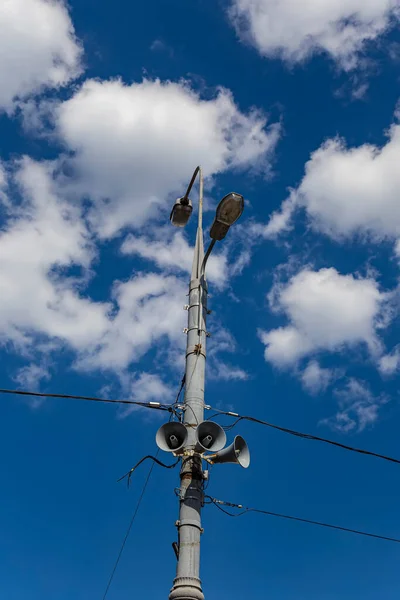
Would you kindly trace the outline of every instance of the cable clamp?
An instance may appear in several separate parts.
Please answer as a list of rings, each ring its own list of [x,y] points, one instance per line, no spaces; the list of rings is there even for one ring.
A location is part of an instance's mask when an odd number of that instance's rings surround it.
[[[185,526],[189,526],[197,528],[203,534],[204,530],[198,522],[194,520],[186,519],[181,521],[176,521],[176,526],[178,529]]]

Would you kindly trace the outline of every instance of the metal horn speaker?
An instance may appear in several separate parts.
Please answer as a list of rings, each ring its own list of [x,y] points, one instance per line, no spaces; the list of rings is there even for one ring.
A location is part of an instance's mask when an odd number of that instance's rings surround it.
[[[222,449],[226,443],[226,435],[221,426],[211,421],[204,421],[199,424],[196,430],[196,443],[195,450],[200,453],[208,451],[216,452]]]
[[[248,468],[250,463],[250,454],[248,446],[243,437],[239,436],[235,437],[234,441],[231,445],[212,456],[208,457],[213,464],[224,463],[231,463],[238,464],[244,468]]]
[[[186,427],[181,422],[170,422],[161,426],[156,433],[156,445],[162,450],[168,452],[173,452],[177,454],[182,453],[188,435]]]

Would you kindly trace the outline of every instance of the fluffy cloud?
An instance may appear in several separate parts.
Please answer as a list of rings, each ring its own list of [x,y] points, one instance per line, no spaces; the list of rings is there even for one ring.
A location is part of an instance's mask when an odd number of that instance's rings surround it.
[[[165,384],[157,374],[142,372],[131,376],[126,376],[122,378],[122,382],[125,392],[131,400],[143,403],[153,401],[157,401],[163,403],[168,403],[172,401],[173,397],[173,392],[171,388]],[[118,418],[124,418],[139,408],[133,405],[129,406],[124,405],[118,414]]]
[[[194,248],[190,246],[182,233],[177,233],[169,240],[151,240],[145,237],[129,235],[124,241],[121,247],[122,253],[126,255],[137,255],[141,257],[154,262],[161,268],[180,272],[191,273]],[[207,263],[207,278],[218,287],[223,287],[226,281],[228,271],[226,254],[221,253],[211,255]]]
[[[282,205],[282,209],[273,215],[268,225],[257,232],[267,237],[273,237],[289,227],[293,211],[298,207],[304,207],[314,228],[334,238],[339,238],[359,233],[369,236],[376,240],[386,238],[396,240],[400,235],[400,204],[398,200],[398,191],[400,187],[400,172],[398,168],[400,161],[400,125],[394,124],[389,131],[387,143],[380,148],[367,144],[354,148],[347,148],[344,141],[339,139],[329,140],[313,153],[305,168],[305,175],[300,185]]]
[[[297,274],[284,286],[276,285],[270,297],[274,309],[284,312],[289,320],[288,325],[269,331],[260,331],[260,339],[265,345],[265,359],[279,367],[284,367],[295,363],[302,358],[320,351],[339,351],[344,347],[364,343],[373,355],[380,353],[380,344],[376,331],[379,326],[386,297],[378,288],[376,280],[356,278],[352,275],[341,275],[333,268],[316,271],[306,269]]]
[[[382,356],[379,362],[379,369],[382,375],[391,375],[395,373],[399,370],[400,366],[400,346],[396,346],[389,354]]]
[[[92,369],[96,368],[122,370],[132,362],[139,360],[150,348],[165,336],[171,341],[177,342],[181,341],[182,348],[184,342],[182,331],[185,324],[185,314],[182,308],[182,303],[187,293],[187,287],[177,277],[148,273],[138,275],[125,282],[118,282],[114,284],[112,295],[116,308],[115,313],[110,315],[105,332],[92,347],[88,344],[77,365],[81,369]]]
[[[34,334],[42,334],[49,337],[62,339],[78,350],[97,339],[107,327],[107,305],[93,303],[76,292],[76,279],[65,276],[65,271],[74,266],[86,270],[90,265],[94,253],[78,209],[59,199],[53,190],[52,165],[45,163],[38,164],[25,157],[16,168],[12,184],[19,188],[20,198],[8,199],[5,206],[7,217],[0,236],[0,341],[11,341],[22,347],[29,346]]]
[[[21,386],[31,390],[35,390],[38,386],[41,381],[50,379],[50,372],[48,368],[43,365],[32,364],[20,368],[13,379]],[[41,403],[40,398],[36,401]]]
[[[53,191],[52,164],[36,163],[26,158],[16,167],[13,183],[17,184],[22,195],[21,202],[8,203],[9,216],[4,231],[0,233],[0,284],[2,291],[0,302],[0,341],[11,341],[25,352],[39,336],[70,346],[78,353],[77,367],[124,369],[131,361],[138,360],[163,334],[174,338],[181,335],[184,320],[182,306],[187,290],[177,278],[153,274],[134,277],[125,282],[114,283],[111,303],[95,302],[79,293],[79,286],[84,285],[95,254],[87,229],[78,208],[60,199]],[[81,269],[82,276],[67,276],[70,267]],[[24,376],[31,372],[24,371]]]
[[[45,87],[57,87],[68,82],[80,72],[80,64],[81,48],[75,36],[74,31],[66,6],[62,0],[3,0],[0,4],[0,109],[11,110],[15,98],[22,98]]]
[[[332,369],[322,368],[316,360],[311,360],[306,367],[301,376],[302,385],[307,392],[314,395],[325,391],[334,378],[334,373]]]
[[[164,269],[170,266],[177,267],[169,250],[157,265],[162,268],[162,272],[133,274],[126,280],[113,283],[109,302],[97,302],[84,295],[97,254],[92,238],[79,205],[68,202],[60,195],[57,183],[58,162],[36,162],[26,157],[8,167],[9,188],[13,190],[12,196],[6,196],[2,206],[6,217],[0,236],[0,344],[10,343],[31,362],[17,374],[17,380],[22,386],[47,378],[49,365],[41,359],[65,346],[75,352],[75,368],[84,371],[100,369],[116,372],[122,382],[128,366],[138,361],[160,342],[160,363],[168,363],[171,349],[184,352],[185,338],[182,332],[188,315],[182,309],[187,293],[187,277],[181,279]],[[219,354],[234,349],[234,341],[225,330],[219,328],[220,334],[213,339],[214,365],[224,377],[243,379],[247,376],[241,369],[224,365]],[[145,252],[146,244],[140,239],[139,253],[154,261],[158,256],[158,246]],[[173,237],[171,244],[177,244],[191,258],[191,250],[180,233]],[[211,270],[217,275],[221,269],[217,255]],[[183,271],[190,270],[189,260]],[[7,191],[7,179],[3,187]]]
[[[268,157],[274,148],[279,135],[279,127],[274,125],[266,129],[266,120],[257,110],[246,114],[239,111],[228,91],[222,88],[214,99],[204,100],[186,84],[145,80],[128,86],[117,80],[104,82],[88,80],[71,99],[59,105],[54,115],[57,133],[74,156],[67,164],[68,173],[73,175],[73,186],[69,189],[78,197],[89,197],[93,203],[89,216],[93,228],[103,237],[113,236],[124,226],[138,228],[166,208],[166,200],[172,193],[181,194],[196,165],[200,162],[207,178],[230,169],[261,167],[268,171]],[[70,177],[64,180],[65,189],[69,187]]]
[[[56,343],[55,348],[66,345],[77,353],[76,367],[82,369],[106,369],[122,372],[132,362],[137,361],[164,336],[184,347],[184,337],[182,333],[186,313],[181,309],[187,292],[186,286],[176,277],[150,273],[133,276],[127,281],[114,283],[110,303],[95,302],[78,291],[85,285],[92,262],[96,255],[85,224],[79,209],[59,198],[53,190],[54,182],[52,175],[54,166],[50,163],[37,163],[25,157],[15,169],[13,181],[19,188],[22,197],[7,204],[8,218],[4,229],[0,234],[0,342],[12,341],[18,349],[28,355],[33,343],[37,354],[42,346],[46,353],[46,339]],[[36,366],[19,373],[26,383],[29,377],[41,374]],[[75,271],[73,276],[67,273],[72,266]]]
[[[336,391],[336,396],[339,403],[339,410],[333,417],[326,419],[320,422],[342,433],[360,432],[374,424],[379,419],[379,412],[388,401],[387,397],[383,395],[379,396],[374,396],[366,383],[353,378],[350,378],[342,389]]]
[[[307,0],[303,3],[296,0],[232,0],[230,15],[240,36],[254,45],[264,56],[279,56],[288,61],[295,62],[309,58],[314,53],[324,51],[337,61],[346,69],[354,68],[357,63],[357,56],[367,42],[375,39],[389,28],[392,22],[399,17],[398,0]]]

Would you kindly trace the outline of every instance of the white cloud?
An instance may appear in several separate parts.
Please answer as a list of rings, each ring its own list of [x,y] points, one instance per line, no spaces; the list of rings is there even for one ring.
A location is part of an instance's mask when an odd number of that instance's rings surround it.
[[[302,385],[306,391],[313,395],[325,392],[327,388],[334,378],[334,372],[332,369],[322,368],[316,360],[311,360],[306,367],[301,376]]]
[[[22,347],[29,346],[35,334],[43,334],[51,338],[59,338],[78,350],[95,341],[107,326],[107,305],[93,303],[76,292],[77,279],[62,274],[62,270],[75,266],[85,271],[90,265],[94,252],[78,209],[59,199],[54,192],[51,174],[54,166],[49,163],[37,163],[25,157],[15,168],[13,183],[17,185],[21,194],[20,202],[17,198],[9,199],[6,209],[8,216],[0,234],[0,341],[10,340]]]
[[[121,252],[126,255],[136,255],[154,262],[158,267],[169,270],[191,274],[194,247],[189,246],[188,242],[183,234],[179,232],[174,234],[170,240],[151,240],[147,237],[130,235],[126,237],[121,247]],[[212,254],[207,263],[207,278],[215,285],[220,288],[224,287],[228,275],[227,260],[226,253]]]
[[[0,109],[11,110],[15,98],[23,98],[32,93],[41,91],[44,87],[57,87],[67,83],[80,72],[80,64],[81,48],[75,36],[73,27],[65,3],[60,0],[3,0],[0,4]]]
[[[221,88],[214,99],[204,100],[189,88],[189,84],[146,80],[128,86],[117,80],[104,82],[89,80],[67,101],[60,104],[55,112],[56,128],[61,139],[75,155],[68,163],[69,172],[74,174],[74,183],[71,189],[78,197],[89,197],[95,205],[89,214],[92,225],[102,237],[113,236],[124,226],[139,228],[149,219],[157,217],[160,210],[166,210],[166,199],[173,193],[181,195],[196,164],[201,163],[207,178],[230,169],[262,167],[268,172],[268,159],[276,144],[280,127],[276,124],[266,129],[266,118],[255,110],[244,115],[236,106],[229,91]],[[64,183],[68,187],[68,178]]]
[[[166,404],[171,402],[173,398],[173,392],[171,388],[162,381],[160,377],[156,374],[141,372],[124,378],[123,385],[126,392],[130,399],[142,403],[153,401],[157,401]],[[118,413],[118,418],[124,418],[133,412],[137,410],[137,406],[132,405],[130,406],[124,406]]]
[[[58,169],[58,163],[47,162],[38,163],[26,157],[19,162],[9,166],[10,188],[18,191],[4,203],[6,218],[0,238],[0,344],[10,343],[31,362],[18,375],[27,385],[46,375],[41,359],[64,347],[72,349],[75,353],[75,367],[80,370],[93,370],[114,371],[122,379],[129,365],[138,361],[152,348],[159,349],[160,363],[169,363],[169,354],[177,350],[184,352],[185,338],[183,331],[187,315],[183,308],[187,294],[187,281],[167,273],[135,273],[127,280],[114,282],[109,302],[97,302],[82,294],[89,280],[96,251],[79,206],[66,202],[57,192],[54,176]],[[220,327],[213,341],[214,353],[233,351],[235,341]],[[230,367],[232,377],[243,380],[244,372],[237,367]],[[167,251],[165,259],[159,263],[162,268],[174,262]],[[227,375],[227,367],[218,356],[218,369]],[[191,256],[183,237],[179,242]],[[217,272],[221,268],[215,260],[213,269]]]
[[[381,324],[385,315],[384,304],[386,298],[385,294],[380,292],[376,280],[356,278],[352,275],[341,275],[333,268],[316,271],[305,269],[296,275],[284,286],[277,284],[270,295],[273,307],[285,313],[289,321],[288,325],[267,332],[262,330],[259,337],[265,345],[265,359],[281,368],[295,363],[301,358],[319,351],[339,351],[345,347],[364,343],[372,354],[377,355],[381,349],[376,330]]]
[[[302,2],[295,0],[231,0],[230,16],[233,21],[240,36],[254,45],[262,55],[270,57],[278,56],[289,62],[297,62],[308,58],[313,54],[324,51],[346,69],[352,69],[358,64],[358,56],[367,42],[375,39],[389,29],[391,22],[399,17],[399,9],[397,0],[306,0]]]
[[[381,357],[379,363],[379,368],[380,372],[384,375],[391,375],[398,371],[400,367],[400,346],[396,346],[391,352]]]
[[[296,207],[296,202],[293,195],[292,195],[283,202],[279,210],[273,212],[267,225],[264,225],[260,223],[254,223],[252,226],[252,232],[254,236],[260,236],[266,239],[273,239],[290,229],[293,223],[291,223],[293,214]]]
[[[151,273],[136,275],[126,282],[115,282],[112,297],[116,306],[115,312],[110,316],[103,334],[99,336],[94,345],[87,344],[85,349],[77,363],[78,368],[91,370],[97,368],[115,370],[123,370],[132,362],[139,360],[151,347],[159,342],[165,343],[163,337],[180,344],[184,347],[184,337],[182,331],[185,324],[185,318],[186,314],[183,310],[183,300],[186,296],[187,290],[182,281],[172,276],[165,276]],[[165,353],[169,352],[166,345]]]
[[[395,124],[390,129],[387,142],[381,148],[368,144],[348,149],[342,139],[330,139],[313,153],[306,164],[304,177],[300,185],[282,205],[282,209],[273,215],[268,225],[259,232],[266,237],[272,237],[288,228],[295,207],[304,207],[314,229],[318,230],[334,238],[338,239],[360,233],[369,236],[375,240],[388,239],[396,240],[400,235],[400,204],[398,200],[398,191],[400,187],[400,172],[398,168],[400,161],[400,125]]]
[[[36,364],[32,363],[21,368],[17,372],[13,379],[21,386],[27,389],[32,390],[36,390],[42,380],[50,380],[50,372],[48,367],[44,365]]]
[[[249,378],[249,374],[243,369],[239,367],[231,365],[227,363],[214,358],[209,370],[208,375],[210,378],[220,381],[245,381]]]
[[[220,358],[221,354],[234,354],[238,352],[237,344],[232,334],[219,323],[213,321],[211,331],[212,335],[207,344],[207,375],[210,379],[223,380],[245,381],[249,378],[249,374],[244,369],[228,363]]]
[[[378,396],[374,396],[366,383],[350,377],[344,388],[335,392],[339,402],[339,410],[333,417],[326,419],[320,422],[342,433],[359,432],[372,425],[378,420],[381,408],[388,402],[388,398],[384,395]]]

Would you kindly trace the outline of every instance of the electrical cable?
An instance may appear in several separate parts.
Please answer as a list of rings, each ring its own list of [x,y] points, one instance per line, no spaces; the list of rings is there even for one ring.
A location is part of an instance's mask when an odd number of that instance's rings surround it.
[[[209,407],[212,410],[218,414],[236,418],[236,421],[232,424],[231,428],[236,425],[240,421],[244,420],[263,425],[276,430],[304,439],[322,442],[338,447],[342,449],[377,458],[397,464],[400,464],[400,460],[389,456],[351,446],[331,440],[331,439],[304,433],[277,425],[254,417],[242,415],[232,412],[224,411]]]
[[[400,543],[400,539],[392,537],[384,536],[363,531],[344,527],[326,523],[292,516],[259,509],[245,507],[242,505],[226,502],[207,496],[210,501],[208,504],[213,504],[225,514],[231,517],[238,517],[250,512],[252,512],[285,519],[337,530],[350,533],[396,543]],[[221,505],[236,508],[243,509],[240,513],[235,514],[223,509]]]
[[[187,386],[188,387],[190,386],[197,364],[200,354],[198,353],[195,360],[191,375],[190,376]],[[191,411],[194,417],[196,422],[196,426],[198,426],[199,422],[197,417],[193,409],[189,404],[185,403],[184,406],[184,410],[188,409],[188,407]]]
[[[389,456],[351,446],[322,437],[304,433],[277,425],[254,417],[242,415],[233,412],[220,410],[212,407],[207,407],[208,409],[213,410],[216,414],[212,416],[222,415],[236,418],[236,421],[231,425],[223,427],[227,432],[234,427],[239,421],[244,420],[262,425],[304,439],[316,441],[329,444],[342,449],[377,458],[397,464],[400,464],[400,460]],[[78,395],[72,395],[53,393],[43,393],[31,391],[0,388],[0,394],[8,394],[46,398],[50,398],[71,399],[103,403],[136,405],[136,406],[174,413],[174,405],[162,404],[158,402],[140,402],[131,400],[111,399],[97,397]]]
[[[156,464],[165,468],[170,469],[176,467],[180,460],[179,457],[176,462],[169,465],[163,463],[157,458],[158,452],[156,456],[148,455],[139,460],[137,464],[133,467],[125,474],[117,480],[117,482],[122,481],[126,476],[128,479],[127,484],[129,488],[131,477],[133,473],[141,463],[142,464],[145,460],[150,459],[153,461],[153,465]]]
[[[131,400],[109,399],[97,397],[77,395],[72,395],[53,393],[43,393],[31,391],[8,389],[0,389],[0,394],[9,394],[25,396],[32,396],[44,398],[49,398],[72,399],[96,402],[116,404],[125,404],[134,405],[142,407],[171,412],[173,410],[171,406],[157,402],[140,402]]]
[[[186,373],[184,373],[184,374],[181,381],[180,387],[177,394],[174,404],[175,407],[179,402],[179,399],[182,391],[184,387],[186,379]]]
[[[182,377],[179,389],[176,396],[175,401],[171,406],[171,413],[169,421],[173,420],[174,415],[178,421],[182,422],[183,418],[182,411],[178,412],[180,411],[176,408],[179,406],[179,402],[180,396],[184,387],[186,379],[186,373],[184,373],[183,377]]]
[[[121,546],[109,578],[102,600],[105,600],[107,596],[117,568],[123,552],[132,527],[137,515],[142,501],[153,470],[155,465],[155,461],[153,461],[151,465],[136,506],[126,532]],[[158,450],[155,458],[155,460],[157,456],[160,450]]]

